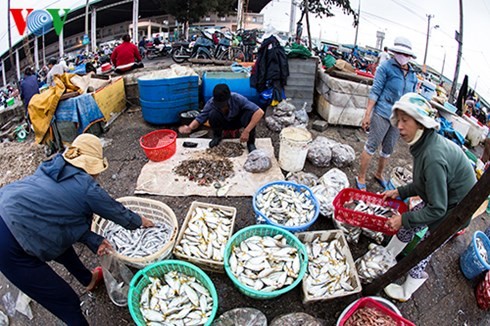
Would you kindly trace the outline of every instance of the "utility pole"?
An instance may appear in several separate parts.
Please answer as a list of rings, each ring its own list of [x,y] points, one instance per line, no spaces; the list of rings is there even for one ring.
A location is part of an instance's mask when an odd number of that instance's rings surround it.
[[[11,26],[10,13],[10,6],[11,2],[12,1],[8,0],[7,5],[7,28],[8,36],[9,52],[9,56],[11,67],[10,69],[14,69],[15,65],[14,64],[13,54],[12,47]]]
[[[357,46],[358,37],[358,33],[360,21],[360,12],[361,0],[359,0],[358,7],[358,23],[357,23],[355,35],[354,46]]]
[[[87,36],[88,38],[89,32],[88,22],[89,16],[89,0],[86,0],[85,13],[85,30],[84,41]],[[88,54],[89,50],[89,46],[88,42],[85,46],[85,50]]]
[[[442,81],[445,64],[446,56],[446,51],[444,51],[444,55],[443,60],[442,67],[440,75],[440,81]]]
[[[428,19],[427,29],[426,42],[425,52],[424,56],[423,65],[423,70],[425,73],[426,69],[426,61],[427,57],[429,40],[430,34],[430,22],[432,17],[433,19],[434,15],[426,15]]]
[[[308,48],[311,52],[312,48],[311,35],[310,31],[309,16],[309,4],[308,0],[305,0],[305,4],[306,22],[307,26],[308,40]]]
[[[139,27],[138,29],[139,13],[139,0],[133,0],[133,14],[132,19],[133,29],[132,34],[133,43],[137,45],[138,43],[139,36],[138,33]]]
[[[289,29],[290,37],[292,37],[295,33],[295,29],[296,23],[295,25],[296,13],[296,9],[295,0],[291,0],[290,18],[290,24]]]
[[[449,97],[449,103],[453,103],[457,86],[459,76],[459,72],[462,54],[463,38],[463,0],[459,0],[460,14],[460,20],[459,33],[457,30],[455,33],[455,38],[458,43],[458,50],[457,59],[454,76]]]

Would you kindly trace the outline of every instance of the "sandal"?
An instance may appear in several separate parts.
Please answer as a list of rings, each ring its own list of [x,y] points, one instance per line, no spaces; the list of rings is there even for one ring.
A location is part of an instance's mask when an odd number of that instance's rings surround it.
[[[367,190],[366,185],[365,183],[360,183],[357,176],[356,178],[355,176],[356,185],[357,189],[362,190],[360,191],[365,191]]]
[[[92,274],[97,273],[97,276],[95,282],[93,286],[89,288],[87,286],[87,291],[89,291],[90,292],[94,290],[99,286],[103,279],[103,271],[101,266],[98,266],[92,270]]]
[[[374,175],[373,178],[374,176],[374,178],[379,184],[383,189],[386,189],[388,185],[388,182],[381,178],[378,178],[378,177]]]

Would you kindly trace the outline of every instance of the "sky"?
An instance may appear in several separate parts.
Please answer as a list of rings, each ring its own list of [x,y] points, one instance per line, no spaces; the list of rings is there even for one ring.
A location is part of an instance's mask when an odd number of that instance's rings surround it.
[[[397,36],[405,36],[412,42],[412,46],[417,57],[416,62],[422,64],[424,56],[427,31],[427,15],[434,15],[431,19],[431,27],[427,59],[427,64],[438,71],[442,70],[444,55],[446,56],[443,74],[452,80],[454,76],[458,44],[454,38],[455,30],[459,30],[459,0],[349,0],[352,7],[356,12],[360,1],[361,9],[358,37],[358,45],[376,46],[376,31],[385,31],[385,39],[383,45],[390,47]],[[490,39],[484,35],[490,31],[490,0],[463,0],[463,56],[460,67],[459,83],[466,73],[469,77],[469,84],[472,88],[476,85],[476,89],[486,100],[490,102]],[[310,25],[312,37],[318,39],[321,35],[322,40],[353,44],[355,37],[355,29],[352,24],[353,20],[351,16],[344,15],[339,9],[333,9],[335,17],[319,19],[310,14]],[[277,31],[289,31],[289,17],[291,6],[291,0],[274,0],[261,11],[264,15],[264,24],[273,26]],[[295,20],[299,19],[300,14],[297,8]],[[303,35],[306,35],[306,28],[304,23]],[[439,28],[432,28],[437,24]]]

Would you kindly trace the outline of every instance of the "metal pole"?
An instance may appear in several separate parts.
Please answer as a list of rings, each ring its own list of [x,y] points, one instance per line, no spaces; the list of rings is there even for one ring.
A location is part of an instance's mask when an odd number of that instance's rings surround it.
[[[97,27],[96,25],[97,19],[97,12],[95,7],[92,7],[91,16],[91,46],[92,52],[95,52],[97,47],[97,35],[96,31]]]
[[[446,56],[446,50],[444,53],[442,68],[441,71],[441,77],[440,79],[442,80],[443,73],[444,71]]]
[[[2,71],[2,76],[3,86],[6,86],[7,84],[6,79],[5,64],[4,60],[1,61]]]
[[[46,66],[46,57],[45,40],[45,36],[43,32],[42,39],[42,44],[43,60],[43,66]]]
[[[429,39],[430,35],[430,21],[432,17],[435,17],[432,15],[426,15],[428,19],[427,31],[426,40],[425,55],[424,53],[423,67],[424,73],[426,69],[426,62],[428,50]]]
[[[89,30],[88,20],[89,14],[89,0],[86,0],[85,13],[85,34],[88,38]],[[85,51],[88,52],[89,52],[89,44],[86,44],[85,47]]]
[[[296,22],[295,24],[296,17],[296,9],[295,0],[291,0],[290,19],[289,33],[291,38],[295,33]]]
[[[62,58],[64,54],[64,32],[62,28],[59,37],[59,57]]]
[[[243,17],[244,5],[244,1],[242,0],[238,0],[237,9],[237,30],[244,28],[243,27]]]
[[[39,69],[39,51],[38,46],[39,48],[38,41],[38,37],[36,36],[34,36],[34,46],[35,68],[37,72]]]
[[[360,22],[360,14],[361,0],[359,0],[358,7],[358,23],[356,27],[355,37],[354,46],[356,46],[358,41],[358,33]]]
[[[19,53],[17,49],[15,52],[16,65],[17,79],[19,82],[20,80],[20,76],[21,78],[20,71],[20,62]]]
[[[460,17],[460,21],[459,32],[456,31],[456,33],[455,37],[458,43],[458,50],[457,59],[454,76],[450,93],[449,98],[450,103],[453,103],[457,86],[459,76],[459,72],[462,54],[463,38],[463,0],[459,0]]]
[[[133,27],[133,36],[132,34],[133,42],[134,44],[138,44],[138,25],[139,5],[139,0],[133,0],[133,15],[132,19]]]

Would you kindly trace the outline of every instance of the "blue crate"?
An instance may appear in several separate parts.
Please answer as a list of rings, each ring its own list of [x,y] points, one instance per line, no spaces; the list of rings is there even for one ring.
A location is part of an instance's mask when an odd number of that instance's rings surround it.
[[[240,72],[207,72],[203,74],[202,81],[202,91],[204,102],[207,102],[213,95],[213,91],[215,86],[222,83],[227,84],[231,91],[239,94],[245,97],[249,100],[259,105],[259,96],[255,88],[250,87],[250,77],[248,73]]]

